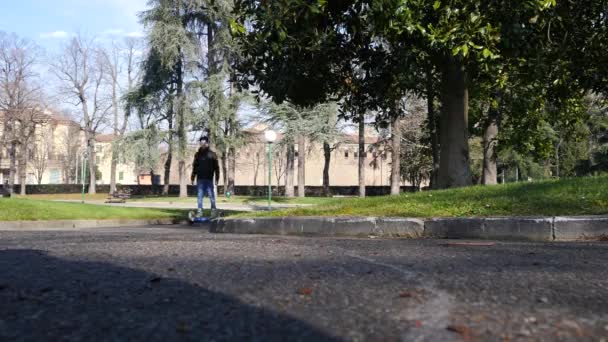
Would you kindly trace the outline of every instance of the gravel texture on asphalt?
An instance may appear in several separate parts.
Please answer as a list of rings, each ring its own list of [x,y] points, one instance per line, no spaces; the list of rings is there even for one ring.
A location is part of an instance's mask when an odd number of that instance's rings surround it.
[[[254,340],[450,341],[475,340],[608,341],[608,243],[498,243],[487,246],[446,245],[447,240],[400,240],[218,235],[187,227],[163,228],[150,227],[64,231],[0,232],[0,341],[85,341]]]

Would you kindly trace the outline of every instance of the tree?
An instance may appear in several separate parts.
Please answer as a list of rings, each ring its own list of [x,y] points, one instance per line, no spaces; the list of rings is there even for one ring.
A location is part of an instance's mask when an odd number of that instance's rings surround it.
[[[264,102],[259,107],[262,117],[261,119],[276,129],[280,130],[283,136],[282,140],[278,142],[279,147],[286,150],[286,159],[285,195],[288,197],[294,197],[294,177],[295,155],[295,145],[297,141],[309,131],[304,117],[307,112],[287,103],[278,105],[271,102]],[[304,162],[299,172],[303,174]],[[301,147],[298,153],[305,153]]]
[[[38,185],[42,184],[43,177],[46,171],[48,164],[49,154],[51,150],[53,136],[51,132],[51,135],[39,134],[36,138],[32,152],[31,159],[31,168],[36,178]]]
[[[441,103],[441,110],[439,126],[439,165],[437,186],[444,188],[471,184],[468,150],[468,103],[471,76],[489,71],[488,67],[503,57],[519,53],[525,58],[539,49],[538,39],[528,40],[531,36],[536,37],[536,28],[527,27],[554,4],[551,0],[488,3],[464,0],[454,2],[404,1],[399,0],[338,2],[275,1],[271,3],[241,0],[238,7],[241,14],[234,30],[244,43],[246,54],[242,68],[244,84],[255,84],[279,103],[286,99],[298,104],[323,102],[330,96],[340,97],[350,92],[348,85],[353,84],[353,66],[362,68],[367,80],[368,71],[375,71],[361,93],[371,95],[371,104],[390,107],[393,96],[383,101],[377,97],[373,80],[396,96],[407,90],[426,92],[429,97],[435,98],[435,73],[440,81],[437,93]],[[429,106],[433,106],[435,101],[428,101]]]
[[[304,175],[306,150],[305,143],[307,137],[309,142],[322,144],[324,157],[323,178],[324,194],[329,197],[329,171],[331,159],[331,154],[341,143],[340,137],[342,136],[339,125],[337,104],[333,103],[328,103],[306,108],[298,107],[286,102],[281,104],[271,103],[264,103],[261,108],[263,119],[272,126],[280,130],[283,134],[283,138],[280,144],[286,147],[287,151],[292,150],[292,153],[286,153],[286,157],[295,159],[295,144],[298,140],[299,166],[298,195],[304,197],[304,185],[305,179]],[[294,161],[288,159],[285,165],[289,166],[286,179],[293,179],[292,172]],[[291,187],[287,183],[285,187]]]
[[[175,115],[177,146],[178,169],[180,182],[179,197],[187,197],[187,186],[188,178],[186,173],[187,135],[187,118],[190,99],[187,92],[186,81],[187,71],[197,46],[196,35],[186,29],[190,18],[196,18],[203,8],[197,5],[195,1],[175,1],[153,0],[148,3],[151,8],[141,13],[141,21],[148,30],[148,45],[151,51],[146,62],[150,65],[156,65],[161,67],[163,77],[157,77],[154,84],[161,86],[152,89],[156,91],[169,87],[174,93],[169,98],[170,113]],[[150,70],[154,72],[154,67]]]
[[[121,98],[122,94],[129,94],[133,89],[135,81],[139,76],[137,65],[138,64],[137,51],[140,44],[138,40],[134,38],[126,38],[123,44],[119,45],[113,42],[110,50],[102,49],[101,52],[107,66],[105,69],[107,81],[110,85],[111,93],[112,114],[113,114],[112,127],[114,136],[118,139],[122,138],[126,131],[128,122],[131,112],[131,106],[128,102],[122,111],[122,118],[119,119],[119,114],[123,108]],[[112,149],[110,179],[110,193],[116,192],[116,171],[119,158],[118,149],[114,145]],[[126,67],[126,76],[127,84],[126,89],[121,85],[122,81],[124,67]]]
[[[65,184],[77,184],[77,180],[82,176],[78,171],[80,167],[80,160],[82,155],[83,149],[81,145],[81,130],[79,126],[75,124],[71,124],[65,132],[59,137],[60,141],[59,147],[60,151],[59,159],[61,163],[63,178]]]
[[[25,195],[25,174],[27,159],[28,144],[35,131],[36,125],[42,122],[43,118],[40,114],[44,106],[42,102],[43,95],[36,83],[37,75],[34,70],[38,61],[39,53],[38,48],[30,42],[19,38],[15,35],[0,32],[0,124],[2,125],[3,143],[8,145],[10,162],[9,181],[9,192],[13,191],[16,173],[17,159],[19,159],[21,193]]]
[[[324,162],[323,173],[323,191],[325,196],[331,196],[330,187],[329,176],[331,157],[331,153],[338,148],[341,143],[342,132],[339,126],[338,113],[338,109],[336,103],[325,103],[313,107],[310,114],[305,115],[308,123],[308,136],[311,142],[317,142],[323,145]]]
[[[63,54],[57,57],[52,69],[55,74],[61,82],[63,92],[74,106],[80,106],[86,142],[90,173],[89,194],[96,194],[96,154],[95,145],[97,132],[101,131],[108,123],[108,117],[112,104],[105,91],[105,78],[107,67],[107,63],[100,50],[95,47],[94,41],[81,36],[72,39],[64,48]]]
[[[176,86],[172,68],[162,64],[160,53],[152,47],[148,52],[142,64],[142,75],[136,87],[129,92],[126,108],[126,112],[136,111],[138,119],[140,125],[140,129],[145,129],[151,125],[156,125],[165,129],[165,134],[161,134],[164,143],[167,147],[164,166],[164,178],[163,195],[168,195],[169,191],[171,167],[175,150],[175,138],[177,134],[175,130],[176,104],[175,105]]]
[[[152,124],[143,129],[127,134],[123,137],[120,151],[124,156],[125,160],[129,161],[134,167],[137,174],[140,174],[153,171],[160,162],[160,153],[158,147],[162,139],[156,124]]]

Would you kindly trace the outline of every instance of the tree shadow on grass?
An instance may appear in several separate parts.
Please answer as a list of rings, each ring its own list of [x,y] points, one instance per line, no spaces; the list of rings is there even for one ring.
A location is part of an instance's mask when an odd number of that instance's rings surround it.
[[[172,278],[165,278],[139,270],[117,266],[107,263],[65,260],[34,250],[0,250],[0,340],[137,340],[160,341],[187,340],[197,341],[208,340],[307,340],[320,341],[339,340],[302,321],[273,311],[248,305],[232,297]]]

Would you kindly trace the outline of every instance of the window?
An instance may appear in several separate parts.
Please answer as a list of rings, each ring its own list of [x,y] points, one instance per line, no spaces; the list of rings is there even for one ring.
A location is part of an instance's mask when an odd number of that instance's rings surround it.
[[[61,173],[59,169],[52,169],[50,170],[49,183],[52,184],[59,184],[60,182]]]
[[[119,181],[123,181],[124,177],[124,172],[119,172],[119,178],[118,176],[119,180],[118,178]]]
[[[345,153],[345,158],[348,159],[349,157],[349,153],[347,150]]]
[[[358,158],[358,152],[354,152],[354,158]]]
[[[297,151],[295,151],[295,156],[296,158],[299,157],[299,152]]]

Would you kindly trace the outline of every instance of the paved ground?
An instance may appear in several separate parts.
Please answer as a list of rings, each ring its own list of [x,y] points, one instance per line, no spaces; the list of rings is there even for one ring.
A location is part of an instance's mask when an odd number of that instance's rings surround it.
[[[581,340],[600,341],[608,335],[608,243],[535,244],[529,243],[498,243],[493,246],[446,246],[446,240],[374,240],[218,235],[186,227],[173,229],[159,228],[87,230],[67,232],[0,232],[0,341],[67,340],[139,340],[156,341],[179,340],[312,340],[436,341],[467,340],[500,341],[528,340],[561,341]]]
[[[150,208],[173,209],[196,209],[196,201],[190,202],[166,202],[168,201],[163,202],[143,201],[139,202],[135,201],[130,201],[126,203],[106,203],[102,200],[86,200],[87,204],[103,205],[123,207]],[[261,204],[249,204],[227,203],[218,202],[217,205],[218,209],[236,211],[263,211],[268,210],[267,205]],[[272,209],[281,209],[294,208],[306,206],[310,206],[310,204],[272,204]],[[78,200],[56,200],[59,202],[82,203]],[[210,205],[207,198],[204,203],[204,207],[208,209]]]

